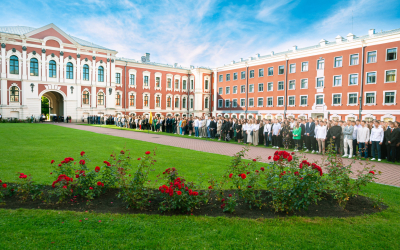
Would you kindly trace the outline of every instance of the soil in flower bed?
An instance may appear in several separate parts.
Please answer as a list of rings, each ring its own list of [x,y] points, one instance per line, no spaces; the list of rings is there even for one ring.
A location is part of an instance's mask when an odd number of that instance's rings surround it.
[[[385,210],[387,206],[381,204],[380,208],[374,208],[374,203],[369,198],[362,196],[357,196],[350,198],[344,209],[339,206],[337,202],[330,195],[326,195],[317,205],[310,205],[308,210],[301,210],[294,213],[276,213],[270,206],[264,206],[260,209],[256,208],[250,209],[247,203],[239,202],[236,211],[232,214],[223,212],[223,209],[220,208],[221,202],[217,201],[213,192],[211,199],[208,204],[200,206],[200,208],[188,213],[178,211],[162,213],[158,210],[159,204],[162,200],[161,198],[155,198],[150,201],[151,205],[144,210],[140,210],[128,208],[126,203],[116,197],[118,190],[113,189],[91,201],[91,205],[86,205],[86,200],[83,200],[78,197],[72,202],[71,200],[60,204],[52,203],[45,203],[39,200],[22,202],[14,197],[6,197],[3,204],[0,204],[0,208],[9,209],[17,209],[21,208],[28,209],[44,209],[59,210],[83,212],[87,211],[91,212],[102,213],[137,214],[160,214],[168,216],[181,215],[209,216],[214,217],[219,216],[249,218],[266,218],[283,217],[295,215],[306,217],[351,217],[375,213]],[[232,191],[226,191],[226,195],[235,193]],[[154,190],[156,195],[159,191]],[[259,192],[267,193],[264,190]]]

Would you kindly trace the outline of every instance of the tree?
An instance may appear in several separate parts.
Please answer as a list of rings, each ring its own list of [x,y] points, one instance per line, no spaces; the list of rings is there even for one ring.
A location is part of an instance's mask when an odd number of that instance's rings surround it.
[[[49,114],[49,99],[43,96],[42,95],[41,102],[41,113],[45,114],[45,115]]]

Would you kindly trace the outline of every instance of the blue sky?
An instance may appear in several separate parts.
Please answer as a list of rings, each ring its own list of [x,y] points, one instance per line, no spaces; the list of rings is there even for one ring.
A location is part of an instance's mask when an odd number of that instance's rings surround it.
[[[40,27],[53,23],[69,34],[118,51],[118,56],[139,60],[142,55],[147,52],[151,53],[151,61],[172,64],[216,67],[260,53],[261,55],[288,50],[294,45],[301,47],[316,45],[322,38],[332,42],[337,35],[345,36],[352,31],[356,35],[365,35],[371,27],[378,31],[400,28],[400,0],[322,1],[267,0],[261,1],[215,1],[211,0],[193,1],[171,1],[89,0],[84,1],[64,0],[3,0],[0,12],[0,26],[23,26]],[[354,24],[352,29],[352,14],[354,18]]]

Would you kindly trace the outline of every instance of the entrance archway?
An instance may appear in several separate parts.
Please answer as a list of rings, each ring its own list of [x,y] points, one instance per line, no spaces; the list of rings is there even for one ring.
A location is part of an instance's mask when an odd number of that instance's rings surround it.
[[[50,115],[64,116],[64,96],[58,92],[54,91],[49,91],[42,94],[42,96],[46,97],[49,101],[49,115],[52,116]]]

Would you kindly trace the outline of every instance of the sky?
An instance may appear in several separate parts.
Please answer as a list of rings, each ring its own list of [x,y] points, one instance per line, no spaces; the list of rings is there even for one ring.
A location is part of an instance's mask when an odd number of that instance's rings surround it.
[[[84,1],[64,0],[2,0],[2,7],[0,11],[0,26],[27,26],[37,28],[53,23],[66,33],[108,48],[118,51],[117,56],[138,60],[146,53],[152,54],[150,60],[154,62],[180,65],[186,67],[190,65],[215,68],[229,63],[233,60],[245,59],[258,53],[264,55],[274,52],[286,51],[296,45],[300,48],[318,44],[322,38],[333,42],[338,34],[345,37],[349,32],[359,36],[368,34],[368,30],[374,28],[377,32],[400,28],[400,0],[385,0],[303,1],[288,0],[238,1],[225,1],[203,0],[199,1],[157,0],[134,1],[128,0],[88,0]]]

